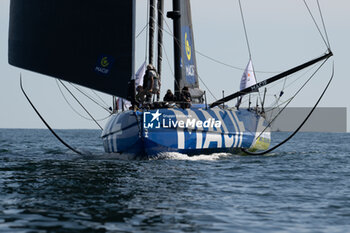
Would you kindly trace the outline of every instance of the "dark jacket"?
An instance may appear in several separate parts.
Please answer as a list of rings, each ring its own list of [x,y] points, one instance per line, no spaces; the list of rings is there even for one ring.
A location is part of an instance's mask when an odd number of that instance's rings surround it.
[[[163,101],[168,102],[173,102],[177,99],[175,97],[172,93],[168,93],[164,96]]]
[[[191,100],[192,102],[191,93],[190,95],[189,91],[186,91],[184,89],[181,93],[180,97],[181,105],[182,108],[190,108],[191,106]]]

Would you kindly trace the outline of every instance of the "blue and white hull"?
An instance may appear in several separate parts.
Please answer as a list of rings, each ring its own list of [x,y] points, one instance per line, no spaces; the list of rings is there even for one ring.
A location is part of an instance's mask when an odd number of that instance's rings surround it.
[[[270,143],[270,133],[269,128],[260,134],[266,128],[267,123],[264,118],[252,111],[244,109],[240,110],[232,109],[223,110],[218,108],[208,110],[199,108],[182,109],[178,108],[169,108],[146,111],[129,111],[118,113],[112,116],[105,128],[102,134],[106,153],[123,153],[132,154],[138,158],[145,159],[157,156],[160,152],[178,152],[191,155],[221,152],[234,152],[241,148],[256,150],[257,149],[267,149]]]

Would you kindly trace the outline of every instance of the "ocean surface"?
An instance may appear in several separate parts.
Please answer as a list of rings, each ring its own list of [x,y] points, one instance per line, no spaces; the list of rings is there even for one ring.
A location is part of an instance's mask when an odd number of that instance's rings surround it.
[[[57,141],[48,130],[0,129],[0,232],[350,232],[350,134],[322,133],[300,133],[288,143],[267,156],[246,156],[230,154],[216,154],[191,157],[176,153],[164,154],[161,158],[147,161],[124,161],[112,156],[104,154],[99,130],[59,130],[58,134],[72,145],[87,152],[90,156],[79,156],[68,150]],[[280,132],[272,135],[273,141],[279,142],[289,134]]]

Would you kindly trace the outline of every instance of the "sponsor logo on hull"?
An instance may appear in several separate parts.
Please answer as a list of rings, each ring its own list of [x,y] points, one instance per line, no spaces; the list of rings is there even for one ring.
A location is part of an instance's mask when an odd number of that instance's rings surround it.
[[[176,145],[176,149],[199,149],[222,148],[236,148],[248,143],[243,141],[248,139],[251,144],[255,136],[253,135],[246,137],[244,135],[245,130],[244,123],[237,118],[236,114],[231,111],[214,111],[198,110],[194,111],[190,110],[186,110],[187,113],[176,109],[161,114],[158,109],[156,112],[144,112],[143,124],[144,128],[144,136],[160,143]],[[163,131],[161,130],[172,129],[176,130],[176,136],[170,144],[169,142],[169,138],[164,138],[164,135],[175,131]],[[153,136],[152,133],[156,133]]]
[[[178,116],[174,115],[164,115],[157,110],[155,113],[148,112],[144,112],[144,127],[145,129],[154,128],[158,129],[161,128],[179,128],[183,129],[206,128],[219,128],[222,126],[222,122],[213,118],[206,119],[205,121],[200,120],[196,118],[191,118],[191,116],[186,116],[182,115]],[[181,119],[181,117],[185,117],[187,119]]]

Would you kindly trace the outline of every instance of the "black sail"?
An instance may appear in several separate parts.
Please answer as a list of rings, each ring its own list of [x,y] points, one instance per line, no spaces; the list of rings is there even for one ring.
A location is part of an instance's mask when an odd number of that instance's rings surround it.
[[[191,13],[190,0],[182,0],[180,9],[181,33],[181,60],[182,74],[182,78],[180,82],[180,90],[185,86],[189,87],[191,94],[193,99],[198,101],[202,99],[203,91],[199,89],[199,83],[198,78],[196,57],[195,50],[193,29]]]
[[[9,53],[8,58],[10,64],[22,68],[78,84],[110,94],[128,98],[128,90],[127,86],[134,73],[135,0],[29,0],[11,0],[10,13],[9,46]]]

